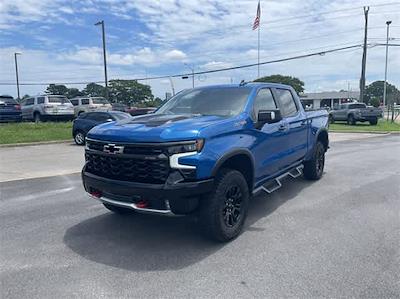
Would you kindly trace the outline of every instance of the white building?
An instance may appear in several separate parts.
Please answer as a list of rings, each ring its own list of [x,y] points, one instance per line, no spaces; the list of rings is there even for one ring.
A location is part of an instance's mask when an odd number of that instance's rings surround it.
[[[300,94],[300,99],[303,104],[303,106],[307,106],[315,109],[327,107],[331,108],[339,104],[348,102],[359,101],[359,92],[349,91],[339,91],[341,92],[334,91],[331,92],[308,93]]]

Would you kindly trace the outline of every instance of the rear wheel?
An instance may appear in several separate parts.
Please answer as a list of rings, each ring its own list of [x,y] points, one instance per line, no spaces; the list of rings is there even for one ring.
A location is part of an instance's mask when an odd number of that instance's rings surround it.
[[[321,178],[324,170],[325,160],[325,148],[323,144],[319,141],[318,141],[314,149],[314,151],[312,159],[304,163],[304,177],[309,180],[317,180]]]
[[[134,212],[132,210],[121,207],[108,204],[104,203],[103,202],[104,207],[113,212],[117,214],[126,214]]]
[[[370,123],[370,125],[377,125],[378,121],[378,119],[376,118],[374,119],[373,119],[369,121]]]
[[[77,131],[74,136],[74,140],[77,145],[84,145],[85,143],[85,136],[82,131]]]
[[[218,174],[216,178],[214,191],[203,198],[201,203],[200,212],[200,220],[203,232],[210,238],[221,242],[225,242],[233,239],[239,235],[242,230],[247,215],[249,199],[249,191],[247,183],[243,175],[239,171],[230,169],[222,169]]]
[[[350,125],[355,125],[356,123],[356,122],[353,115],[351,114],[350,114],[347,119],[347,124]]]

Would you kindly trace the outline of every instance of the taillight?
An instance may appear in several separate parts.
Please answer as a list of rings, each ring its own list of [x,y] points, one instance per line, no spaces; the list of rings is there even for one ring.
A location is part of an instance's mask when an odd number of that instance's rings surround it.
[[[21,106],[18,104],[13,106],[15,107],[14,108],[17,110],[21,110]]]

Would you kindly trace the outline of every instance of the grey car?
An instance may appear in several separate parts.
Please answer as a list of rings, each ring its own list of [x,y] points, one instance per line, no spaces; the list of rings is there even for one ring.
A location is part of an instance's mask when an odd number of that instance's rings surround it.
[[[382,111],[380,108],[368,107],[363,103],[346,103],[335,107],[330,111],[329,116],[330,123],[337,121],[346,121],[348,124],[355,125],[357,121],[364,122],[368,121],[372,125],[377,125],[378,119],[382,117]]]
[[[33,120],[36,122],[50,120],[72,120],[74,117],[74,110],[73,106],[69,100],[65,96],[57,95],[41,95],[37,96],[24,99],[21,103],[22,117],[25,120]]]

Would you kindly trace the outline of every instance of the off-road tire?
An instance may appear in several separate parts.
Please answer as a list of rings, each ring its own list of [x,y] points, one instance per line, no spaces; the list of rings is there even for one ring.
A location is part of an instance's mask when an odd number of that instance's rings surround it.
[[[316,145],[315,145],[312,159],[308,161],[304,162],[304,168],[303,172],[304,176],[307,180],[318,180],[322,177],[324,169],[325,161],[325,151],[326,151],[324,146],[321,141],[317,141]]]
[[[203,233],[209,238],[221,242],[227,242],[237,237],[241,232],[247,216],[250,195],[248,185],[242,173],[236,170],[224,168],[219,171],[216,177],[213,191],[201,199],[200,210],[200,222]]]
[[[355,120],[353,115],[351,114],[350,114],[347,119],[347,124],[350,125],[356,125],[356,120]]]

